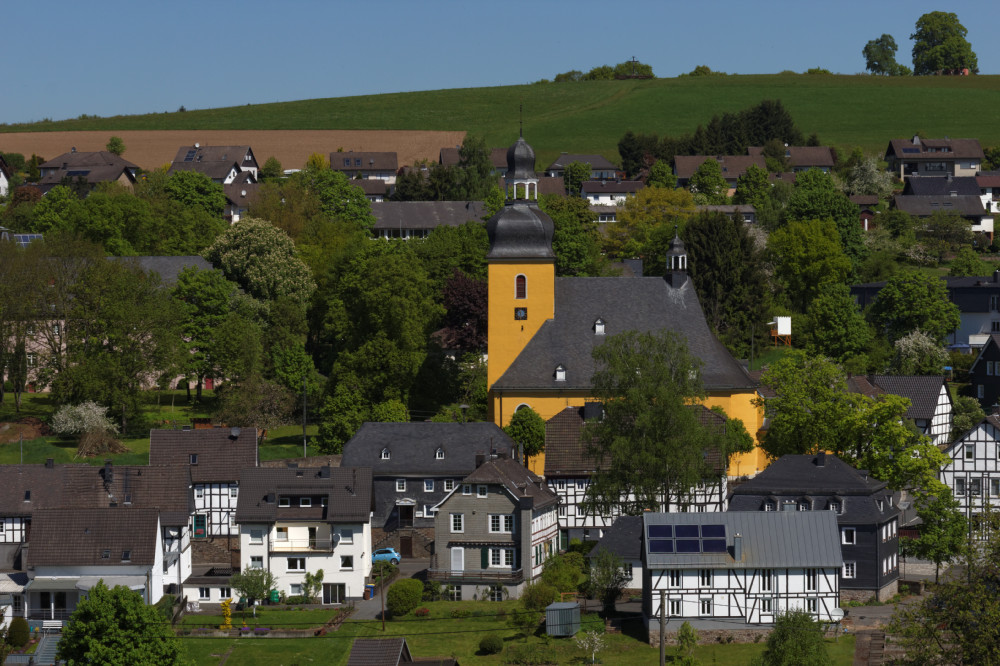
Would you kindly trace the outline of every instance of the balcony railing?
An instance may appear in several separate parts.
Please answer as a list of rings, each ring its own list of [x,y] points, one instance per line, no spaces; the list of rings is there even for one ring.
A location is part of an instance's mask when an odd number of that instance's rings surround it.
[[[271,552],[308,552],[312,551],[321,552],[332,552],[334,549],[334,545],[329,537],[324,539],[275,539],[271,541]]]
[[[464,570],[436,569],[428,569],[428,577],[434,580],[451,581],[517,584],[523,581],[524,577],[523,569],[512,570],[506,569]]]

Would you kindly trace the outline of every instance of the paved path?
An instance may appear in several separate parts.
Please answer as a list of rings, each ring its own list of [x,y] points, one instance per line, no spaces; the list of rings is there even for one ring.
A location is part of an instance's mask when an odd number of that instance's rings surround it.
[[[426,579],[426,570],[429,566],[429,559],[405,559],[399,566],[399,574],[393,581],[410,578]],[[355,602],[355,610],[350,619],[354,620],[363,619],[379,619],[381,611],[381,600],[377,589],[374,599],[368,600],[360,600]]]
[[[884,661],[885,635],[882,631],[862,631],[856,633],[856,645],[853,666],[881,665]]]

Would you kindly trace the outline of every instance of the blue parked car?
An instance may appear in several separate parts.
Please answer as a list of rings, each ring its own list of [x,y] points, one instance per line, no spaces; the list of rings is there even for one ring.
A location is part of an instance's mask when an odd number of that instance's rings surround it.
[[[397,551],[393,548],[382,548],[373,552],[372,557],[372,562],[374,563],[382,561],[387,562],[393,565],[398,565],[401,559],[401,557]]]

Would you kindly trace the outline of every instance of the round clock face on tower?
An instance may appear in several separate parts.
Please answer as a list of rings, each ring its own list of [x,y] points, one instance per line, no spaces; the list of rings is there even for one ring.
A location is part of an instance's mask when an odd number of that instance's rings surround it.
[[[527,307],[515,307],[515,320],[527,320]]]

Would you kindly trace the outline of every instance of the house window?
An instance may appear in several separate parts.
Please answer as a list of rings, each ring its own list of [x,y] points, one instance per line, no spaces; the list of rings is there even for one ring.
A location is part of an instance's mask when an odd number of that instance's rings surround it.
[[[434,492],[434,479],[424,479],[424,492]]]
[[[514,553],[513,549],[503,548],[490,548],[490,568],[513,568],[514,558]]]
[[[462,597],[461,586],[447,586],[445,593],[445,595],[449,600],[454,601],[461,601]]]
[[[231,598],[231,590],[229,586],[224,586],[219,588],[220,598],[223,600]]]
[[[472,491],[471,490],[471,485],[469,484],[463,484],[462,489],[462,494],[465,495],[471,495]]]
[[[353,544],[353,528],[341,528],[339,534],[340,532],[340,540],[342,544]]]
[[[106,549],[102,551],[101,559],[109,559],[110,557],[110,549]]]
[[[576,489],[579,491],[584,491],[586,488],[586,479],[577,479],[576,482]]]
[[[322,507],[324,507],[328,506],[328,503],[329,497],[325,495],[320,498],[320,503]]]
[[[704,616],[708,616],[712,614],[712,598],[700,598],[700,614]]]
[[[199,587],[199,600],[208,600],[211,598],[210,589],[209,587]]]
[[[259,528],[250,529],[249,543],[252,545],[258,545],[263,543],[263,530]]]
[[[58,323],[53,323],[52,328],[53,333],[56,337],[60,336],[60,327]]]
[[[682,611],[682,604],[681,600],[676,599],[672,599],[668,601],[669,605],[669,616],[680,616]]]
[[[381,459],[386,460],[390,459],[391,455],[389,449],[387,448],[383,448],[381,452]]]
[[[238,487],[234,486],[233,485],[230,489],[229,494],[231,498],[237,498],[238,496]]]
[[[302,584],[289,584],[289,594],[292,596],[302,596]]]
[[[286,497],[282,497],[280,498],[279,499],[278,506],[281,507],[290,507],[290,498]]]
[[[276,541],[288,541],[288,527],[276,527]]]
[[[701,587],[712,587],[712,569],[701,569],[699,573],[699,581]]]
[[[990,311],[997,311],[1000,304],[1000,296],[994,295],[990,295]]]
[[[805,587],[807,591],[815,591],[817,587],[817,573],[815,569],[806,569],[805,574]]]
[[[198,462],[198,454],[190,454],[189,457],[189,463],[192,465],[196,465]]]
[[[340,566],[341,570],[346,570],[350,571],[353,570],[353,556],[341,556],[341,564]]]
[[[405,492],[406,488],[406,479],[396,479],[396,492]]]
[[[995,497],[1000,495],[1000,479],[990,479],[990,495]]]
[[[846,527],[842,529],[842,544],[847,545],[854,545],[856,542],[856,529],[852,527]]]
[[[312,499],[309,497],[301,497],[299,501],[299,507],[312,507]]]
[[[196,514],[193,518],[193,536],[196,538],[203,538],[207,536],[207,517],[203,514]]]
[[[603,320],[599,318],[595,322],[594,326],[594,330],[596,335],[605,335],[605,324]]]
[[[444,492],[450,492],[454,490],[455,484],[454,479],[445,479],[443,483],[444,483]]]
[[[765,571],[761,571],[761,580],[760,587],[762,591],[771,591],[772,587],[772,571],[768,570],[763,570]]]
[[[436,450],[435,455],[435,459],[440,460],[444,460],[445,456],[443,448],[439,448]]]
[[[681,586],[682,579],[682,575],[681,570],[669,570],[669,587],[676,588]]]
[[[351,166],[351,162],[350,158],[344,158],[344,165],[345,167],[349,167]]]
[[[504,593],[503,586],[499,585],[492,585],[489,590],[489,600],[496,602],[502,602],[504,599]]]
[[[970,480],[969,487],[970,496],[981,496],[982,480],[979,478],[975,478]]]
[[[563,479],[558,479],[556,483],[557,489],[558,490],[562,491],[566,489],[566,481]],[[998,451],[1000,451],[1000,448],[998,448]]]
[[[32,352],[28,352],[25,356],[26,356],[26,361],[27,367],[31,368],[35,367],[36,361],[36,354]]]
[[[566,371],[565,367],[561,365],[557,365],[555,369],[555,381],[566,381]]]
[[[305,571],[305,558],[299,557],[294,557],[290,558],[287,558],[287,572],[300,572]]]
[[[775,506],[774,502],[769,501],[765,501],[763,505],[763,510],[766,512],[774,511],[775,510]]]
[[[964,456],[965,460],[975,460],[975,445],[970,443],[964,447]]]
[[[813,598],[806,599],[806,608],[808,612],[813,613],[817,613],[818,604],[817,599]]]
[[[451,513],[451,533],[460,533],[464,532],[464,514],[460,513]]]
[[[964,478],[955,478],[955,496],[964,496],[966,493],[966,482]]]
[[[848,579],[852,579],[856,578],[857,572],[856,562],[844,562],[843,569],[843,578]]]
[[[981,385],[977,385],[977,398],[982,399],[984,398],[984,385],[979,384]]]
[[[250,568],[257,569],[263,569],[263,556],[251,556],[250,561]]]
[[[196,487],[195,490],[195,498],[198,499],[202,499],[204,496],[204,489],[200,487]]]
[[[492,533],[511,533],[513,528],[513,515],[503,515],[491,514],[489,517],[489,531]]]
[[[526,277],[522,274],[516,276],[515,281],[515,299],[526,299]]]
[[[768,598],[762,598],[761,601],[761,613],[772,613],[772,599]]]
[[[488,495],[488,486],[484,485],[477,485],[477,498],[486,498]]]
[[[567,515],[566,506],[561,504],[558,508],[557,513],[558,517],[566,517]]]
[[[831,501],[829,504],[829,510],[839,514],[841,510],[841,505],[839,502]]]

